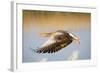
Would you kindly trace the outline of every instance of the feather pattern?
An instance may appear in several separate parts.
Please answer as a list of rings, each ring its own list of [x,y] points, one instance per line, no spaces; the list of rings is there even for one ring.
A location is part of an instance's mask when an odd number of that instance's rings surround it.
[[[53,53],[57,52],[62,49],[69,45],[71,42],[72,44],[74,34],[73,36],[70,36],[70,33],[66,32],[68,31],[59,30],[55,32],[54,31],[51,35],[50,33],[50,38],[47,40],[49,41],[47,41],[39,48],[35,50],[35,52],[40,53]]]
[[[71,40],[69,41],[65,40],[65,41],[56,42],[48,45],[40,48],[39,49],[38,48],[36,52],[39,53],[54,53],[60,50],[68,45],[72,42]]]

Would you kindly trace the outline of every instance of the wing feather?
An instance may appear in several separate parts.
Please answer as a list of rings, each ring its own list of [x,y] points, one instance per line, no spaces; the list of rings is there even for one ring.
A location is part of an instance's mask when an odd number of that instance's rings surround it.
[[[36,50],[38,51],[35,52],[40,53],[54,53],[60,50],[68,45],[73,41],[69,40],[71,41],[66,40],[68,41],[55,42],[46,46],[42,47]]]

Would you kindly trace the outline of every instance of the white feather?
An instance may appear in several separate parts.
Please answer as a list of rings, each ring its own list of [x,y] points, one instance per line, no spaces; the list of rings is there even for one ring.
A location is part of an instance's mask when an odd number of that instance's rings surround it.
[[[56,41],[52,38],[54,37],[50,37],[41,47],[42,47],[46,46],[55,42]]]

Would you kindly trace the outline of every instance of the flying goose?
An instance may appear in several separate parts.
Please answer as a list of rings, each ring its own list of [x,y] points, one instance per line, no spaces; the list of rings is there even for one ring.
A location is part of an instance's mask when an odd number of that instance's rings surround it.
[[[42,33],[43,36],[48,37],[49,37],[49,38],[40,48],[36,49],[33,50],[37,53],[55,53],[62,49],[66,47],[74,41],[78,43],[80,43],[79,38],[75,35],[69,32],[62,30],[57,30],[59,31],[48,33]]]

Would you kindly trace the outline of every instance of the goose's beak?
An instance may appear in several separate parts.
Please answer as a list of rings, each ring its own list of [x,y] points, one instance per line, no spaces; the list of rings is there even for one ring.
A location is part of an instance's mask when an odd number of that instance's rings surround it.
[[[80,39],[78,37],[74,36],[73,38],[76,43],[79,44],[80,44]]]
[[[79,44],[80,44],[80,39],[78,39],[80,38],[76,39],[76,43]]]

